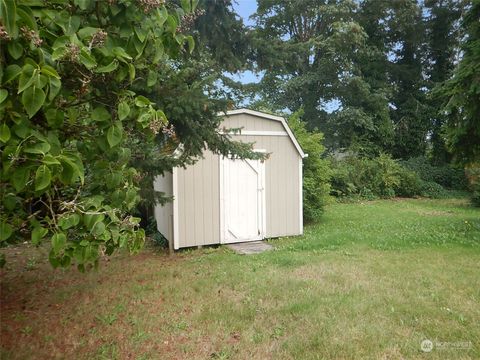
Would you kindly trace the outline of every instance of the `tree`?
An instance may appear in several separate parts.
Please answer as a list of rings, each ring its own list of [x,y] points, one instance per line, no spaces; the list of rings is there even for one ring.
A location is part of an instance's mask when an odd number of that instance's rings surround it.
[[[388,104],[385,91],[374,82],[367,82],[359,63],[375,57],[366,46],[366,33],[357,20],[358,5],[353,1],[318,1],[308,0],[296,2],[278,0],[274,1],[259,1],[255,17],[257,24],[254,39],[258,68],[266,71],[260,88],[267,101],[282,109],[287,108],[293,111],[304,108],[303,118],[311,129],[317,128],[326,134],[327,145],[332,148],[344,148],[354,145],[366,151],[384,146],[391,136],[391,126],[388,111]],[[339,103],[337,110],[331,106],[334,102]]]
[[[458,27],[458,23],[461,13],[461,3],[456,1],[448,0],[430,0],[425,2],[425,7],[427,15],[425,19],[427,55],[425,62],[425,72],[428,77],[427,83],[428,93],[427,102],[430,121],[432,163],[440,165],[448,163],[451,159],[451,155],[448,151],[443,132],[443,127],[447,120],[446,115],[438,111],[441,106],[442,100],[432,95],[432,90],[437,86],[447,80],[452,74],[454,67],[454,58],[459,44]]]
[[[18,1],[0,0],[1,36],[0,145],[2,150],[0,186],[2,197],[0,226],[1,242],[29,239],[37,245],[48,238],[51,243],[50,262],[55,267],[76,262],[80,270],[97,263],[100,252],[110,254],[119,247],[135,252],[143,245],[144,233],[139,227],[139,219],[131,215],[140,199],[139,186],[161,170],[193,161],[206,146],[217,152],[239,151],[248,154],[248,145],[234,143],[216,131],[218,105],[211,106],[207,96],[200,96],[194,107],[189,107],[191,97],[204,93],[205,88],[189,70],[181,67],[188,52],[192,52],[195,44],[193,37],[183,30],[196,15],[196,1],[182,1],[180,6],[158,0],[133,0],[111,1],[79,0],[60,2],[28,1],[28,6]],[[177,157],[173,153],[180,143],[184,144],[182,153]]]
[[[480,36],[480,1],[474,0],[470,4],[462,20],[462,35],[464,39],[461,47],[462,53],[461,59],[455,69],[451,78],[444,82],[442,86],[438,88],[436,93],[444,100],[442,109],[449,118],[444,126],[448,148],[452,152],[455,162],[462,164],[471,164],[480,162]]]

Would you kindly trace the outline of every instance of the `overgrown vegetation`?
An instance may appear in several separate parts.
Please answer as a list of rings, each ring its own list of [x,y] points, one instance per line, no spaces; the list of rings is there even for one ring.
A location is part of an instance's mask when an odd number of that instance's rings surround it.
[[[448,190],[466,191],[467,187],[467,180],[464,170],[447,165],[439,166],[434,166],[424,157],[413,158],[406,161],[397,161],[385,154],[373,158],[363,158],[350,155],[343,159],[333,161],[332,194],[341,198],[362,198],[366,199],[389,198],[396,196],[407,197],[416,197],[420,196],[434,198],[442,198],[450,196]]]

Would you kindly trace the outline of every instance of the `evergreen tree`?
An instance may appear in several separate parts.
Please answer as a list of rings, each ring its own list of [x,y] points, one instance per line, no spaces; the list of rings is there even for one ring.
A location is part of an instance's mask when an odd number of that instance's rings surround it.
[[[462,52],[461,59],[454,71],[453,76],[439,88],[437,94],[443,98],[444,102],[443,110],[448,116],[447,123],[443,126],[446,132],[447,144],[454,157],[455,161],[461,164],[471,164],[480,162],[480,0],[474,0],[469,5],[462,22],[462,36],[464,40],[461,48]]]

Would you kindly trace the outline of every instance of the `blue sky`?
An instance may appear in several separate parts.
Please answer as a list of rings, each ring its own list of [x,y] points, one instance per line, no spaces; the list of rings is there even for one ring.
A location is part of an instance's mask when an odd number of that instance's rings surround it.
[[[237,13],[238,14],[242,17],[245,24],[248,25],[253,25],[253,23],[249,18],[249,16],[253,14],[256,10],[257,6],[257,4],[256,0],[233,0],[233,6]]]

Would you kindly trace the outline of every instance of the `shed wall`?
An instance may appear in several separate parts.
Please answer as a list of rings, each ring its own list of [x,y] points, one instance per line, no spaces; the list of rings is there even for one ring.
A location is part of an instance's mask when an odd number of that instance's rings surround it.
[[[219,157],[208,150],[204,152],[204,158],[189,166],[185,169],[181,168],[177,168],[177,176],[178,226],[178,247],[184,247],[214,244],[220,243],[220,223],[219,164]]]
[[[169,241],[173,241],[173,205],[171,201],[162,206],[156,205],[154,210],[155,214],[155,218],[157,223],[157,228],[160,233]],[[167,171],[164,175],[155,177],[154,186],[154,190],[164,192],[166,196],[173,197],[173,188],[172,173]]]

